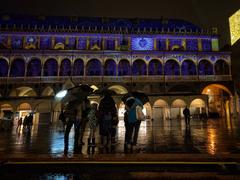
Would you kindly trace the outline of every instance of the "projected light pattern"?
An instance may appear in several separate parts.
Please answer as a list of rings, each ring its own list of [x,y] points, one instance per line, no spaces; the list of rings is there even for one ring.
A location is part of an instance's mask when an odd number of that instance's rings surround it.
[[[230,28],[231,40],[231,45],[232,45],[240,39],[240,9],[234,13],[229,19]]]
[[[154,46],[153,39],[151,38],[132,38],[132,50],[154,50]]]

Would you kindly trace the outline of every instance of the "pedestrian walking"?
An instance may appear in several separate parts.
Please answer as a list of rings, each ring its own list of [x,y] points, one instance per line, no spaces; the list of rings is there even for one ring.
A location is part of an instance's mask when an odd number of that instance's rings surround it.
[[[23,118],[21,117],[18,119],[16,131],[20,130],[21,128],[21,126],[23,122]]]
[[[190,111],[187,106],[186,106],[184,110],[183,111],[184,116],[185,118],[185,122],[186,126],[190,126]]]

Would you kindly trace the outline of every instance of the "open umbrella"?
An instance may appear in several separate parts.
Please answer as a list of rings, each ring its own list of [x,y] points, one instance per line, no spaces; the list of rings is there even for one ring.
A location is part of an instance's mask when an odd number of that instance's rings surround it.
[[[129,97],[134,97],[138,99],[144,104],[147,104],[145,103],[149,102],[149,98],[148,97],[145,93],[136,91],[132,92],[130,92],[126,94],[124,94],[124,95],[121,99],[125,104],[127,100]]]
[[[105,88],[102,88],[104,89],[98,89],[94,91],[94,94],[104,95],[108,95],[112,96],[118,94],[113,90]]]
[[[93,90],[90,86],[86,85],[81,85],[68,89],[68,90],[67,94],[62,100],[63,103],[67,103],[75,101],[80,103],[81,102],[89,95],[93,92]]]

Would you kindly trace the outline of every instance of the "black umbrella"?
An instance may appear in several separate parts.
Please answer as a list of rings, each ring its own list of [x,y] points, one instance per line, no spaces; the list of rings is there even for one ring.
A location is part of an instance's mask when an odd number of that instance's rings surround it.
[[[136,91],[132,92],[130,92],[126,94],[124,94],[124,95],[121,99],[125,104],[127,100],[129,97],[134,97],[138,99],[144,104],[147,104],[145,103],[149,102],[149,98],[148,97],[145,93]]]
[[[104,89],[98,89],[94,91],[94,94],[104,95],[108,95],[112,96],[118,94],[113,90],[105,88],[102,88]]]
[[[90,86],[86,85],[81,85],[68,89],[68,90],[67,94],[62,100],[63,103],[67,103],[75,101],[80,103],[81,102],[89,95],[93,92],[93,90]]]

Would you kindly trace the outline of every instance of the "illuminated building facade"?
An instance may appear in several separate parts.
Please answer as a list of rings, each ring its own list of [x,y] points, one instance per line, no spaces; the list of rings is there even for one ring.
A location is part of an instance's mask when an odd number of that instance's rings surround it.
[[[236,105],[234,98],[234,91],[231,73],[231,60],[229,52],[220,52],[218,46],[218,37],[216,29],[206,30],[186,21],[174,19],[125,19],[103,18],[59,17],[3,16],[0,21],[0,91],[1,99],[0,103],[1,111],[10,110],[17,112],[34,111],[36,120],[38,116],[56,118],[60,107],[59,102],[54,99],[54,95],[63,88],[80,84],[88,84],[100,89],[104,86],[116,92],[115,98],[121,115],[123,105],[120,99],[121,95],[129,91],[143,91],[149,95],[150,102],[145,105],[147,114],[152,118],[156,115],[166,119],[173,118],[181,118],[182,110],[186,105],[190,107],[191,113],[197,117],[204,114],[224,116],[228,113],[234,113]],[[99,96],[91,96],[93,101],[99,102]]]

